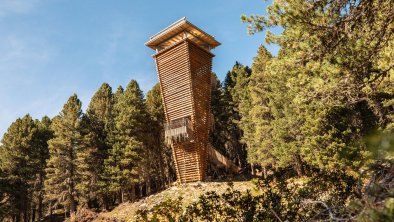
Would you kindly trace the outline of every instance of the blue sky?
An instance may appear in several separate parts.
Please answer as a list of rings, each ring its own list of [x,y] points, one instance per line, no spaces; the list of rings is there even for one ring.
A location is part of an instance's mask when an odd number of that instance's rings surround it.
[[[52,117],[58,114],[70,95],[76,93],[82,101],[85,110],[91,97],[103,82],[108,82],[115,90],[119,85],[126,86],[130,79],[136,79],[145,93],[158,81],[152,55],[153,51],[144,45],[149,37],[185,15],[188,20],[216,38],[223,44],[213,51],[216,56],[213,62],[213,71],[217,73],[221,80],[236,61],[250,65],[259,45],[264,43],[265,32],[250,36],[246,32],[247,25],[240,22],[240,15],[245,14],[266,14],[266,7],[271,1],[253,0],[201,0],[197,1],[151,0],[0,0],[0,138],[14,120],[28,113],[34,118],[40,118],[45,115]],[[275,46],[268,45],[267,48],[275,55],[279,49]]]

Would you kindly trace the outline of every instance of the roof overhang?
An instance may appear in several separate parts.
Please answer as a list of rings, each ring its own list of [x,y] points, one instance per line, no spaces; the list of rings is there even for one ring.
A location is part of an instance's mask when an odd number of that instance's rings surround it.
[[[150,38],[150,39],[145,45],[155,50],[156,50],[157,46],[164,42],[173,36],[174,36],[185,31],[189,33],[203,41],[209,45],[212,49],[220,45],[220,43],[212,36],[203,31],[188,21],[187,21],[185,17],[184,17],[159,32],[151,37]]]

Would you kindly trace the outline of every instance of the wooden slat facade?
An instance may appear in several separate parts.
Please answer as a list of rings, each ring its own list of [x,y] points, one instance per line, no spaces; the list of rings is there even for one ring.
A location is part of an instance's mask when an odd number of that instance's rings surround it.
[[[168,27],[154,36],[150,40],[146,45],[156,50],[155,58],[157,71],[160,83],[161,91],[168,130],[167,134],[170,138],[178,181],[183,182],[201,181],[205,179],[208,161],[208,154],[212,158],[218,159],[217,162],[234,169],[236,168],[227,159],[216,151],[209,145],[208,138],[209,130],[211,126],[211,114],[210,110],[212,82],[212,58],[215,56],[209,51],[220,44],[211,36],[196,27],[184,19],[182,19]],[[187,127],[175,125],[175,122],[182,123],[185,117],[192,122],[192,136],[186,138],[173,134],[190,135],[189,131],[186,132]]]
[[[157,69],[162,93],[163,101],[165,105],[165,112],[167,124],[171,123],[171,121],[186,117],[190,117],[193,127],[193,140],[186,142],[175,142],[172,144],[175,163],[178,179],[182,182],[186,182],[204,180],[207,162],[207,149],[210,112],[211,76],[211,66],[213,54],[203,49],[192,41],[186,38],[180,41],[175,45],[168,49],[160,52],[155,55]]]

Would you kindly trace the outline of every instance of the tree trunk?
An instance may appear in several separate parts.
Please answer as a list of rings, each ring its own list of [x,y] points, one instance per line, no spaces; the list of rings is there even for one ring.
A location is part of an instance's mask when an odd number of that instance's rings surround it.
[[[147,196],[151,194],[151,183],[149,175],[146,180],[146,194]]]
[[[167,186],[171,186],[170,185],[172,181],[171,167],[170,166],[172,165],[168,164],[167,167],[168,165],[167,172]]]
[[[133,203],[136,199],[136,187],[134,186],[137,186],[133,183],[131,187],[131,200]]]
[[[109,198],[108,194],[104,194],[103,199],[104,210],[105,209],[107,212],[109,209]]]
[[[294,168],[297,173],[297,174],[299,177],[304,175],[303,168],[303,164],[301,158],[297,153],[294,157],[295,165],[294,163]]]
[[[38,221],[42,221],[41,220],[43,216],[43,198],[41,193],[38,198],[38,207],[37,212],[38,210],[37,214],[38,212]]]
[[[76,212],[76,204],[75,200],[73,196],[71,196],[70,203],[70,216]]]
[[[138,192],[139,190],[137,197],[137,198],[141,198],[146,192],[144,194],[144,185],[146,184],[140,183],[139,182],[138,189],[139,187]]]
[[[50,200],[49,205],[49,214],[50,222],[52,222],[52,203]]]
[[[159,162],[160,167],[159,167],[161,178],[160,176],[161,184],[160,188],[165,185],[166,177],[165,179],[164,164],[165,166],[164,162],[163,157],[164,159],[163,147],[161,143],[161,133],[159,133],[158,137],[157,135],[158,140]]]
[[[28,222],[29,221],[28,208],[27,206],[23,214],[23,220],[24,222]]]
[[[31,222],[34,222],[36,219],[36,210],[34,205],[31,209]]]

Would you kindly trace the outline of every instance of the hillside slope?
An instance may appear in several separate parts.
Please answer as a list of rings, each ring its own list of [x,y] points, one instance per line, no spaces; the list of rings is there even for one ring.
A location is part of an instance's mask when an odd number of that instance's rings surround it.
[[[136,212],[139,210],[150,210],[156,205],[160,203],[169,199],[174,200],[182,197],[182,206],[185,207],[198,199],[198,197],[207,192],[212,191],[216,191],[217,193],[221,193],[225,191],[229,186],[228,182],[195,182],[197,183],[192,183],[177,185],[175,185],[161,192],[152,195],[133,203],[129,203],[131,202],[121,204],[110,212],[101,213],[99,216],[101,218],[112,218],[118,221],[122,221],[129,222],[136,220]],[[239,182],[232,182],[234,190],[244,191],[249,190],[253,190],[254,186],[252,182],[248,181],[241,181]]]

